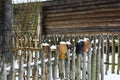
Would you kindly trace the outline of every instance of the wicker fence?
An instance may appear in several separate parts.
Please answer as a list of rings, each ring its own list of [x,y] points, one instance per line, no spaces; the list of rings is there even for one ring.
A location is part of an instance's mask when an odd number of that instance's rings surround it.
[[[25,34],[20,36],[18,35],[13,36],[13,43],[12,47],[14,56],[13,55],[12,63],[10,64],[5,63],[3,58],[0,62],[1,62],[0,69],[1,67],[0,74],[0,80],[103,80],[104,78],[104,74],[107,74],[108,70],[111,69],[112,73],[118,73],[119,75],[120,65],[120,37],[118,34],[106,35],[101,34],[95,35],[90,34],[86,35],[77,34],[67,35],[54,35],[40,36],[28,34]],[[85,38],[89,38],[91,45],[88,51],[89,52],[81,52],[80,54],[76,54],[76,44],[79,39],[83,39]],[[71,46],[67,47],[67,51],[66,58],[62,59],[61,57],[60,59],[59,43],[62,41],[71,43]],[[50,49],[52,45],[56,45],[56,49],[54,51]],[[115,62],[115,58],[117,58],[117,62]],[[108,67],[112,66],[112,68],[110,68]],[[108,57],[111,56],[112,54],[112,57]],[[105,65],[105,70],[104,68]],[[115,68],[116,66],[116,70]]]

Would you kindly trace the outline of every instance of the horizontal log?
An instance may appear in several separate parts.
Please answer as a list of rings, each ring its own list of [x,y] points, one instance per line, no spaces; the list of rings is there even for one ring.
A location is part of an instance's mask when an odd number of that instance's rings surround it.
[[[40,48],[12,48],[13,53],[14,51],[23,50],[23,51],[34,50],[40,51],[42,49]]]
[[[97,11],[95,13],[95,9],[94,11],[92,10],[88,11],[90,10],[86,11],[75,11],[74,13],[74,11],[70,13],[69,12],[65,13],[51,14],[44,14],[44,18],[51,18],[62,17],[66,17],[70,16],[68,17],[73,16],[79,16],[80,18],[80,15],[83,19],[83,17],[94,16],[92,17],[97,16],[101,16],[99,17],[103,16],[111,16],[115,15],[113,16],[118,15],[120,14],[120,10],[110,11],[99,11],[101,12]],[[108,14],[109,15],[107,15],[107,14]]]
[[[99,33],[113,33],[111,34],[115,33],[113,34],[118,33],[120,33],[120,28],[114,28],[112,27],[108,29],[109,28],[104,28],[104,29],[97,27],[93,28],[92,26],[92,28],[86,27],[84,28],[68,28],[70,29],[66,28],[62,29],[61,28],[53,29],[48,29],[44,30],[47,31],[43,33],[52,34],[64,34],[69,33],[67,34],[72,33],[77,33],[75,34],[80,33],[85,33],[89,34],[90,32],[90,34]]]
[[[98,22],[111,21],[120,21],[120,16],[114,16],[110,17],[100,17],[86,18],[78,18],[80,17],[76,18],[70,19],[72,18],[67,19],[63,20],[65,19],[61,20],[55,20],[57,21],[50,20],[52,21],[48,20],[45,20],[44,24],[47,25],[55,25],[68,24],[73,24],[77,23],[75,24],[80,23],[85,23],[94,22]]]
[[[44,10],[58,10],[58,9],[65,9],[65,8],[68,8],[68,9],[74,7],[74,8],[77,8],[77,7],[88,7],[88,6],[96,6],[96,7],[100,7],[101,6],[101,7],[107,7],[107,6],[118,6],[120,4],[120,1],[115,1],[115,2],[106,2],[106,3],[104,2],[104,3],[94,3],[94,4],[90,4],[88,2],[80,3],[80,2],[77,2],[77,3],[65,4],[65,5],[56,5],[56,6],[45,7],[43,6]],[[102,5],[102,6],[101,6]]]
[[[107,5],[103,5],[89,6],[79,6],[66,8],[57,9],[53,10],[49,10],[45,9],[45,11],[43,8],[44,13],[49,14],[63,13],[67,12],[80,11],[84,11],[93,10],[93,12],[98,10],[99,12],[102,11],[111,11],[120,10],[120,3],[116,3],[118,4],[113,4],[109,5],[105,4]]]
[[[75,24],[71,23],[67,24],[55,25],[44,25],[46,29],[47,28],[54,28],[52,29],[57,28],[68,28],[81,27],[79,28],[84,27],[90,27],[88,28],[96,26],[104,28],[105,27],[107,27],[109,30],[109,26],[110,28],[111,26],[115,28],[115,27],[119,28],[120,26],[120,21],[114,21],[116,22],[112,21],[105,21],[103,22],[93,22],[85,23],[87,22],[81,23],[77,23],[79,24],[73,23]]]
[[[44,3],[43,2],[44,7],[50,7],[55,6],[59,6],[69,4],[67,5],[72,4],[78,3],[82,5],[91,4],[97,4],[101,3],[102,4],[103,3],[116,2],[120,0],[97,0],[99,1],[93,0],[60,0],[58,1],[48,1]]]

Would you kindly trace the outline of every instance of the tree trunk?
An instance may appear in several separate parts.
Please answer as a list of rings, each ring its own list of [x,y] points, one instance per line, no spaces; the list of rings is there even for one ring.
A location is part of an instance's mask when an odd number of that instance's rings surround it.
[[[0,12],[1,14],[1,18],[2,16],[1,21],[2,21],[1,26],[0,26],[2,31],[0,32],[2,33],[1,36],[1,53],[4,58],[5,56],[6,61],[9,62],[11,60],[12,56],[12,31],[13,17],[13,13],[12,0],[1,0],[2,11]]]

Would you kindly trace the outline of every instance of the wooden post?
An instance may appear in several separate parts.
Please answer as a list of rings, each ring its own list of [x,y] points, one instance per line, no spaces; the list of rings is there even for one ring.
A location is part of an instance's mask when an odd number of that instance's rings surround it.
[[[10,62],[13,55],[12,54],[12,32],[13,18],[13,11],[12,0],[1,0],[2,4],[1,3],[2,7],[2,12],[0,12],[2,16],[1,15],[2,19],[2,23],[0,24],[2,24],[1,29],[1,33],[0,34],[2,37],[2,42],[0,46],[2,47],[2,53],[4,56],[6,61],[9,62]]]

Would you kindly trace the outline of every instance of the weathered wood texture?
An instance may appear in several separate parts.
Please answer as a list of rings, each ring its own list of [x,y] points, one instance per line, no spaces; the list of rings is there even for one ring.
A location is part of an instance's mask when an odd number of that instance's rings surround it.
[[[120,1],[118,0],[101,0],[97,1],[91,0],[62,0],[58,1],[49,1],[44,3],[43,7],[43,11],[42,16],[43,16],[42,21],[42,26],[46,34],[47,33],[59,33],[82,32],[119,32],[120,30]]]

